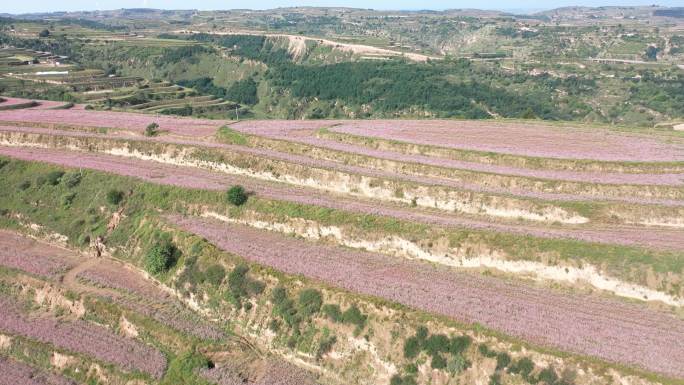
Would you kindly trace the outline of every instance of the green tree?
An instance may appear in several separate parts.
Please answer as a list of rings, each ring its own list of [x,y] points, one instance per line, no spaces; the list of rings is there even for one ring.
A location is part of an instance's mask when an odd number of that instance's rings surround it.
[[[160,274],[167,271],[172,266],[175,261],[176,253],[177,250],[173,244],[167,240],[159,241],[147,252],[145,259],[145,267],[148,272],[154,275]]]
[[[248,196],[245,190],[242,186],[237,185],[230,188],[227,192],[226,196],[228,201],[232,204],[236,206],[240,206],[247,202]]]
[[[253,105],[258,103],[257,90],[257,84],[251,77],[246,79],[238,81],[234,83],[230,87],[227,92],[227,97],[234,101],[242,104]]]

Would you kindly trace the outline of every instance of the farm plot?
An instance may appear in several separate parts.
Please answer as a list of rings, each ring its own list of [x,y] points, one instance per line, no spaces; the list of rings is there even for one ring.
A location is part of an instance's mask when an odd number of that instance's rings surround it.
[[[67,103],[58,101],[36,100],[18,98],[2,97],[7,100],[0,103],[0,111],[19,110],[48,110],[58,108],[63,106]]]
[[[225,336],[222,331],[183,307],[172,295],[144,278],[140,273],[118,262],[106,259],[87,259],[81,258],[66,250],[36,241],[13,232],[0,230],[0,265],[49,278],[56,278],[56,272],[60,273],[61,281],[65,286],[89,292],[106,297],[123,306],[181,331],[203,338],[218,340]],[[115,289],[107,291],[99,290],[100,288]]]
[[[316,381],[307,373],[303,370],[291,364],[286,363],[282,361],[266,360],[265,362],[257,361],[256,365],[261,366],[255,371],[259,374],[254,378],[245,378],[239,374],[239,368],[234,368],[232,363],[225,366],[218,366],[211,368],[205,368],[200,371],[201,375],[213,383],[220,385],[238,385],[242,384],[251,385],[315,385]]]
[[[466,323],[476,323],[539,344],[615,362],[632,365],[674,377],[684,377],[684,321],[635,305],[584,295],[568,295],[553,291],[538,289],[491,277],[470,275],[442,267],[409,260],[401,260],[379,254],[350,251],[342,248],[320,245],[243,226],[228,225],[211,220],[176,216],[169,219],[183,229],[204,237],[224,250],[252,261],[295,275],[299,274],[354,292],[378,297],[422,310],[447,316]]]
[[[78,109],[47,110],[41,109],[27,109],[4,111],[0,116],[0,120],[9,121],[21,121],[33,123],[44,123],[68,125],[76,122],[81,126],[108,128],[119,128],[142,133],[149,124],[157,122],[160,130],[166,130],[172,133],[196,138],[212,135],[222,125],[222,121],[216,121],[168,116],[159,116],[128,112],[95,111],[91,111]]]
[[[37,369],[17,361],[0,356],[0,385],[75,385],[75,382],[60,376]]]
[[[346,197],[308,189],[262,181],[251,178],[226,174],[188,167],[175,166],[154,162],[108,155],[84,153],[50,149],[41,149],[0,146],[0,154],[23,160],[47,162],[68,167],[85,168],[139,178],[148,182],[190,188],[217,190],[224,190],[230,186],[239,184],[263,198],[318,206],[352,212],[390,217],[411,222],[416,222],[449,227],[465,227],[475,229],[529,235],[546,238],[560,238],[612,244],[635,245],[671,250],[682,250],[684,246],[684,232],[676,229],[632,227],[628,226],[613,226],[582,228],[573,228],[541,227],[523,224],[512,225],[478,220],[436,212],[431,212],[407,208],[393,204]]]
[[[54,247],[50,247],[41,243],[8,231],[0,230],[0,265],[11,268],[20,270],[37,275],[50,278],[57,278],[79,262],[75,259],[72,254],[65,250]]]
[[[208,142],[168,136],[157,138],[136,138],[134,142],[112,141],[113,137],[86,132],[62,132],[56,137],[51,129],[37,127],[0,126],[0,131],[6,132],[4,140],[19,145],[33,146],[40,142],[59,148],[66,147],[91,151],[114,152],[118,155],[138,157],[168,163],[189,165],[251,176],[257,178],[377,199],[401,202],[408,204],[415,200],[416,205],[454,212],[508,218],[521,217],[539,221],[579,222],[585,220],[558,206],[554,201],[586,201],[603,200],[682,207],[684,190],[668,186],[654,186],[650,189],[631,186],[572,185],[572,183],[550,187],[546,181],[520,181],[499,179],[481,182],[476,175],[448,177],[403,174],[398,170],[387,171],[380,168],[366,168],[360,165],[349,165],[332,160],[326,160],[268,149]],[[150,143],[179,144],[184,148],[154,146]],[[29,139],[17,133],[30,133],[43,136]],[[150,151],[139,149],[143,143],[149,148],[155,147]],[[93,138],[86,140],[72,140],[68,138]],[[131,145],[138,147],[139,151],[128,149]],[[198,159],[193,153],[202,154]],[[114,137],[125,133],[119,132]]]
[[[664,138],[636,134],[620,133],[606,130],[548,126],[539,124],[507,123],[468,121],[363,121],[350,121],[330,128],[335,132],[388,139],[435,146],[527,156],[573,159],[589,159],[607,161],[684,161],[684,141],[675,139],[673,143],[667,143]]]
[[[405,152],[401,152],[378,146],[373,147],[327,137],[316,131],[321,128],[338,126],[343,123],[334,121],[324,122],[298,121],[245,121],[231,124],[230,127],[240,132],[262,136],[275,139],[301,143],[317,147],[375,158],[392,160],[398,162],[407,162],[436,167],[487,173],[553,180],[611,184],[652,185],[682,185],[684,180],[684,173],[678,172],[643,172],[637,173],[594,171],[579,171],[571,169],[554,169],[519,167],[508,164],[504,164],[489,162],[482,162],[421,154],[420,148]],[[369,122],[368,132],[373,129]],[[600,168],[601,164],[593,167]],[[364,137],[359,137],[359,142]]]
[[[162,353],[151,347],[139,342],[121,337],[102,327],[83,321],[58,321],[57,319],[37,316],[31,316],[22,312],[16,303],[6,297],[0,299],[0,306],[4,310],[0,317],[0,330],[7,333],[16,334],[45,343],[49,343],[61,348],[88,355],[100,360],[120,366],[123,370],[144,372],[156,378],[161,378],[166,366],[166,359]]]
[[[141,276],[139,272],[135,271],[120,263],[103,259],[88,268],[78,273],[75,278],[88,284],[98,287],[116,289],[124,294],[112,296],[113,301],[119,304],[174,328],[201,338],[217,340],[226,336],[222,331],[181,306],[170,293],[163,290]]]

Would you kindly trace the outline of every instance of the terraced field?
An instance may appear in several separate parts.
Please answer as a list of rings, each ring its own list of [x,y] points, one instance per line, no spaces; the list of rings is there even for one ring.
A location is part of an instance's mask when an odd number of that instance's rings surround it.
[[[3,374],[0,377],[0,384],[5,385],[71,385],[75,383],[63,377],[48,373],[42,373],[38,370],[22,363],[0,357],[0,372]]]
[[[143,317],[157,321],[164,328],[162,334],[174,329],[205,341],[215,341],[214,349],[230,340],[217,322],[208,321],[189,309],[168,290],[163,289],[138,271],[114,259],[88,257],[31,239],[14,232],[2,230],[0,236],[0,281],[4,285],[22,285],[47,294],[41,295],[38,303],[28,308],[25,304],[25,297],[16,293],[0,298],[3,310],[0,323],[0,384],[28,384],[58,385],[81,383],[55,373],[65,369],[67,373],[78,367],[80,358],[74,354],[95,359],[97,364],[114,365],[117,370],[90,367],[84,377],[100,376],[116,383],[127,378],[142,378],[149,382],[161,378],[166,371],[169,337],[142,342],[137,333],[157,333]],[[20,352],[23,339],[45,343],[57,351],[51,355],[52,368],[40,368],[35,359],[28,365],[16,359],[30,351]],[[126,332],[115,333],[110,325],[102,325],[111,309],[103,312],[102,308],[90,308],[85,304],[94,301],[115,302],[132,321],[116,324],[116,329],[127,327]],[[24,273],[36,274],[35,265],[44,264],[49,266],[56,263],[66,266],[60,276],[46,275],[50,283],[29,278]],[[230,375],[242,384],[245,374],[260,379],[265,373],[251,374],[250,368],[235,365],[222,371],[224,376]],[[286,378],[292,374],[278,375],[287,365],[274,361],[264,361],[262,365],[278,367],[265,374]],[[78,313],[65,316],[63,311],[54,313],[42,308],[46,303],[57,308],[70,304]],[[15,260],[20,257],[33,264],[16,265]],[[236,357],[242,355],[238,347],[230,352]],[[252,363],[259,363],[260,357],[252,357]],[[154,347],[162,345],[166,355]],[[66,299],[59,293],[70,293]],[[300,375],[300,379],[307,379],[307,375]],[[2,268],[11,268],[11,274]],[[171,335],[172,338],[186,338]]]
[[[271,321],[278,308],[275,299],[244,299],[265,287],[235,289],[235,277],[226,280],[230,295],[221,297],[202,277],[203,292],[187,279],[211,274],[193,264],[204,243],[217,247],[210,258],[226,253],[260,268],[250,270],[267,282],[261,267],[322,285],[331,298],[368,298],[443,317],[460,325],[475,325],[539,349],[570,353],[580,363],[585,357],[619,367],[678,380],[684,377],[684,325],[681,318],[684,296],[684,139],[673,132],[642,132],[592,127],[547,126],[539,123],[444,121],[225,121],[157,116],[141,113],[31,107],[0,111],[0,157],[67,168],[67,174],[104,172],[121,186],[117,203],[94,204],[72,214],[83,218],[59,232],[79,227],[91,237],[77,246],[127,260],[84,263],[70,253],[27,246],[15,235],[0,232],[0,264],[10,271],[76,288],[180,333],[205,341],[225,340],[226,334],[201,318],[211,314],[240,319],[231,325],[252,343],[279,347],[277,353],[329,380],[327,367],[346,364],[343,350],[320,353],[286,341],[303,338],[308,331],[294,327],[287,315],[275,326]],[[32,318],[16,309],[4,326],[7,332],[107,361],[125,372],[141,372],[156,382],[173,366],[157,352],[108,336],[109,346],[133,351],[125,362],[115,352],[99,356],[81,347],[41,338],[40,330],[51,327],[75,334],[81,320],[57,324]],[[51,228],[36,217],[56,226],[82,196],[58,178],[53,185],[60,188],[56,215],[39,214],[50,204],[29,194],[48,194],[51,184],[34,180],[12,180],[3,219],[14,226],[45,235]],[[145,277],[135,272],[159,232],[170,232],[182,251],[177,271]],[[235,373],[219,365],[196,372],[217,383],[235,383]],[[247,204],[239,207],[226,203],[223,191],[237,184],[248,190]],[[384,382],[401,370],[377,357],[376,375]],[[384,339],[366,354],[394,356],[399,349]],[[145,130],[150,123],[158,123],[161,132],[146,137]],[[360,345],[359,341],[327,341],[324,333],[320,343]],[[179,295],[199,316],[176,303]],[[261,373],[246,380],[258,383],[269,377]],[[86,224],[108,216],[107,226]],[[148,243],[137,243],[131,234],[143,234]],[[133,353],[154,357],[143,364]],[[293,360],[289,349],[307,352]],[[293,329],[280,336],[283,322]],[[394,319],[389,310],[378,319]],[[367,334],[367,342],[384,337]],[[167,105],[151,103],[140,110]],[[17,329],[31,320],[33,328]]]
[[[640,311],[639,307],[588,297],[564,297],[542,290],[537,290],[499,280],[461,274],[425,264],[403,261],[377,254],[347,251],[332,247],[309,245],[305,242],[241,226],[227,225],[217,221],[177,217],[169,219],[183,228],[206,238],[226,251],[294,275],[301,274],[314,279],[330,282],[352,291],[383,298],[434,313],[450,316],[467,323],[475,322],[542,345],[550,345],[566,351],[588,354],[613,361],[635,364],[677,377],[684,375],[684,371],[680,364],[684,358],[684,322],[668,315]]]

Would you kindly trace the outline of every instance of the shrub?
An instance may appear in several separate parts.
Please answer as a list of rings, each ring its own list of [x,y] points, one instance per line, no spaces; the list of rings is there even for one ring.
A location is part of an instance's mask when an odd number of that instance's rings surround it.
[[[461,355],[459,354],[452,357],[447,363],[447,371],[454,375],[459,373],[468,368],[471,364]]]
[[[533,361],[525,356],[519,360],[509,368],[509,372],[514,373],[519,373],[524,379],[528,379],[530,374],[534,369],[535,366]]]
[[[241,206],[247,201],[248,197],[246,192],[242,186],[237,185],[230,188],[227,192],[226,196],[228,201],[232,204],[236,206]]]
[[[478,350],[482,356],[490,358],[492,358],[496,357],[496,352],[492,351],[484,344],[480,344],[478,347]]]
[[[38,37],[43,38],[49,37],[50,35],[50,31],[47,29],[43,29],[38,33]]]
[[[242,299],[245,297],[251,297],[262,293],[265,286],[262,282],[249,278],[247,275],[249,271],[249,267],[244,264],[239,264],[228,274],[228,279],[229,293],[232,299],[236,304],[239,309],[242,305]]]
[[[399,374],[395,374],[391,379],[390,381],[390,385],[416,385],[416,381],[414,377],[411,376],[407,376],[403,377]]]
[[[499,373],[495,373],[490,376],[490,378],[489,385],[501,385],[501,377]]]
[[[22,182],[18,185],[18,188],[21,190],[26,190],[31,187],[31,182],[27,180],[26,180]]]
[[[176,253],[177,251],[174,245],[169,241],[158,241],[147,253],[145,259],[145,267],[148,272],[155,275],[165,272],[172,266],[175,261]]]
[[[416,337],[420,340],[421,344],[428,336],[428,329],[424,326],[419,326],[416,331]]]
[[[252,295],[257,295],[261,294],[264,290],[265,289],[265,285],[263,282],[256,280],[251,279],[247,281],[247,288],[248,292]]]
[[[413,336],[406,339],[403,349],[405,358],[410,359],[417,357],[421,350],[421,342],[417,336]]]
[[[111,189],[109,190],[108,190],[105,196],[107,203],[108,203],[115,206],[120,204],[123,200],[125,196],[124,192],[116,189]]]
[[[106,195],[106,199],[108,203],[115,206],[117,205],[123,200],[124,194],[123,192],[118,190],[113,189],[108,191]]]
[[[396,375],[393,375],[390,381],[390,385],[403,385],[403,381],[402,377],[398,374],[394,374]]]
[[[62,178],[62,182],[64,183],[66,187],[71,188],[72,188],[78,185],[81,181],[81,174],[77,172],[72,172],[65,174]]]
[[[299,324],[301,322],[301,318],[296,308],[293,300],[287,298],[275,309],[277,314],[279,314],[285,322],[287,324],[291,327],[296,328]]]
[[[308,317],[315,314],[319,312],[321,308],[323,300],[321,293],[315,289],[306,289],[300,292],[299,299],[299,305],[301,309],[303,316]]]
[[[345,311],[342,315],[343,321],[346,323],[350,323],[356,326],[361,329],[365,326],[365,324],[367,317],[366,315],[362,314],[360,310],[355,306],[357,305],[353,305]]]
[[[159,126],[156,122],[152,122],[154,123],[150,123],[146,128],[144,134],[145,136],[152,137],[158,135],[159,131],[158,132]]]
[[[90,236],[87,234],[83,234],[79,236],[78,241],[79,244],[84,246],[89,244],[90,242]]]
[[[213,285],[220,285],[223,280],[225,276],[225,269],[220,264],[214,264],[206,268],[205,277],[206,281]]]
[[[472,339],[468,336],[459,336],[457,337],[453,337],[450,342],[449,351],[452,355],[457,355],[461,353],[467,349],[471,345]]]
[[[271,299],[271,300],[276,307],[281,305],[286,299],[287,301],[287,292],[285,288],[281,286],[278,286],[272,290]]]
[[[505,352],[501,352],[496,355],[497,366],[496,364],[496,370],[500,370],[505,368],[510,364],[511,360],[510,356],[506,353]]]
[[[272,319],[270,320],[268,328],[273,332],[278,332],[280,328],[280,322],[276,319]]]
[[[435,354],[432,358],[431,363],[431,367],[434,369],[442,369],[446,368],[447,364],[446,360],[443,356],[439,354]]]
[[[321,309],[324,314],[330,319],[335,322],[341,322],[343,321],[342,317],[342,313],[340,307],[336,304],[326,304]]]
[[[558,381],[558,377],[555,371],[552,367],[548,367],[539,372],[538,377],[537,376],[538,380],[537,382],[543,382],[548,385],[552,385],[556,383]]]
[[[76,193],[70,192],[72,193],[67,193],[61,196],[61,204],[64,206],[70,206],[76,196]]]
[[[333,346],[337,341],[336,336],[328,336],[330,337],[325,337],[320,340],[322,341],[319,341],[318,347],[316,351],[316,358],[319,359],[324,355],[331,351]]]
[[[242,264],[238,264],[230,273],[228,277],[228,282],[231,294],[232,294],[233,298],[238,299],[248,294],[245,282],[246,278],[246,275],[249,270],[249,266]]]
[[[448,352],[450,347],[450,340],[446,335],[442,334],[433,334],[426,339],[423,345],[423,347],[429,355],[434,356],[438,355],[439,353]]]
[[[54,186],[58,185],[60,182],[62,177],[65,173],[62,171],[50,171],[46,176],[46,182],[51,185]]]

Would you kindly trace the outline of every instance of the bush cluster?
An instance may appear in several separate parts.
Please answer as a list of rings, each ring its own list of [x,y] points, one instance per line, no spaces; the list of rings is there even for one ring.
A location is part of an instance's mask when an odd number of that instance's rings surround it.
[[[327,304],[322,307],[322,312],[330,319],[335,322],[340,323],[346,323],[351,324],[357,326],[357,328],[362,329],[365,327],[367,316],[362,313],[356,305],[352,305],[346,310],[342,312],[338,304]]]
[[[462,353],[472,344],[472,339],[468,336],[457,336],[450,338],[443,334],[429,334],[428,329],[422,326],[416,330],[416,334],[405,341],[404,346],[404,356],[408,359],[414,359],[423,351],[427,353],[431,358],[431,366],[435,369],[450,369],[455,373],[463,370],[470,366],[469,362],[463,358]]]
[[[252,297],[260,294],[264,291],[265,285],[264,283],[248,276],[249,268],[246,264],[239,264],[228,274],[229,295],[229,299],[236,305],[238,309],[242,308],[242,303],[243,299]]]

